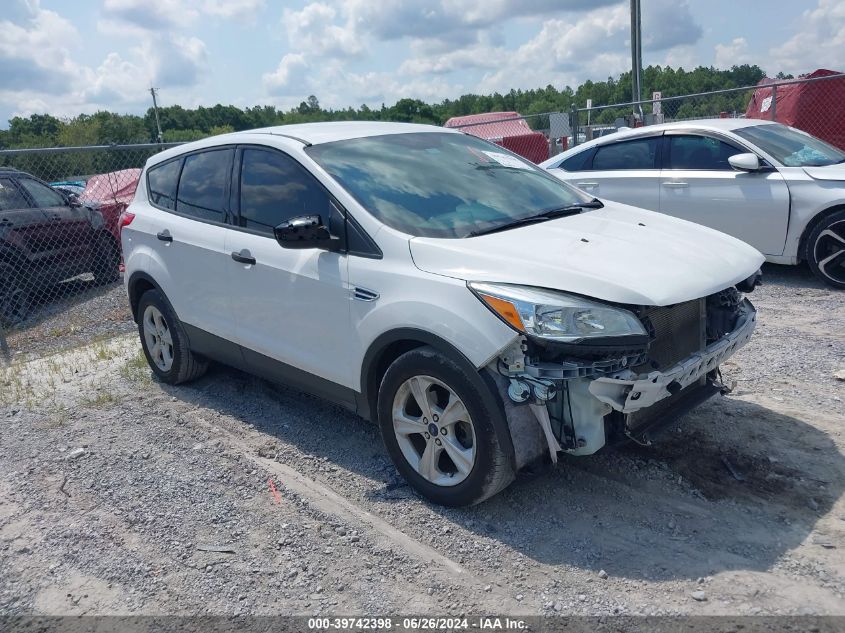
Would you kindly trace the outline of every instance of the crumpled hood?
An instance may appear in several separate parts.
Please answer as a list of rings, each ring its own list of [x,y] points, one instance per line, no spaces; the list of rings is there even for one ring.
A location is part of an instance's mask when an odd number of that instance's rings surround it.
[[[412,238],[409,244],[415,265],[425,271],[470,281],[503,282],[555,289],[617,303],[664,306],[706,296],[745,280],[759,269],[765,259],[756,249],[730,236],[702,226],[626,205],[605,201],[605,208],[482,236],[464,239]]]
[[[803,167],[804,171],[815,180],[837,181],[841,181],[845,182],[845,164],[836,164],[834,165],[815,167]]]

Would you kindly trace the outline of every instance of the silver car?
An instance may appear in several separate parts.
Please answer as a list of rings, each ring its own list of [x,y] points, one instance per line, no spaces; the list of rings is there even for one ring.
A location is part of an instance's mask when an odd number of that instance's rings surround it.
[[[762,252],[769,262],[793,265],[806,260],[815,274],[831,286],[845,289],[845,152],[810,135],[779,123],[750,119],[711,119],[657,125],[615,133],[575,147],[540,164],[556,176],[597,197],[626,203],[702,224],[742,239]]]

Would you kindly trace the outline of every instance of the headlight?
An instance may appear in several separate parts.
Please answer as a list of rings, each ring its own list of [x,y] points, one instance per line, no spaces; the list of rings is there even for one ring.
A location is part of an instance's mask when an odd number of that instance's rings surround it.
[[[630,336],[647,336],[647,332],[634,314],[625,310],[564,293],[518,285],[469,282],[469,287],[493,312],[517,330],[526,334],[553,341],[576,343],[586,339],[606,338]]]

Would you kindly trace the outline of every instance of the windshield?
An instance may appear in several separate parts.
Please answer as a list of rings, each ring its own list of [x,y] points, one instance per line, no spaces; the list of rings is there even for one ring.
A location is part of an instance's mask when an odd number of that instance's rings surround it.
[[[389,226],[415,236],[458,238],[508,224],[520,219],[572,205],[583,204],[590,199],[533,164],[499,147],[473,136],[454,133],[412,133],[377,136],[339,141],[309,147],[306,152],[378,219]]]
[[[735,134],[753,143],[784,165],[792,167],[823,166],[845,162],[845,153],[819,139],[799,130],[779,124],[765,124],[733,130]]]

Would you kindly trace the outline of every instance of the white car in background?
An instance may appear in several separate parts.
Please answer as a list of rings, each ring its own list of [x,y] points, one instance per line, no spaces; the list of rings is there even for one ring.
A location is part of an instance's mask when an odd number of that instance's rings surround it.
[[[750,119],[711,119],[655,125],[616,133],[575,147],[540,164],[556,176],[601,199],[622,202],[705,225],[741,239],[761,251],[769,262],[794,265],[804,260],[821,280],[834,287],[845,288],[845,152],[808,134],[777,123]]]

